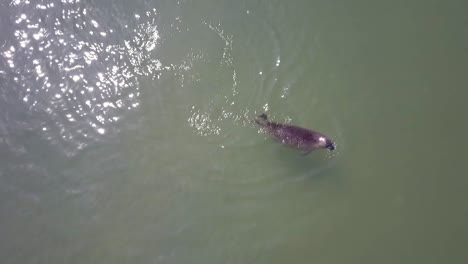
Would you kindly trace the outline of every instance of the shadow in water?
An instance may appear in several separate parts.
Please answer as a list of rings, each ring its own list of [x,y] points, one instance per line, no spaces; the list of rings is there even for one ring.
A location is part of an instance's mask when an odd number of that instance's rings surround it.
[[[316,180],[333,177],[337,180],[340,180],[340,175],[338,163],[339,161],[339,156],[329,152],[328,150],[316,150],[307,155],[302,155],[299,151],[285,146],[279,145],[275,152],[278,161],[288,168],[288,176],[293,178],[298,181],[305,180]]]

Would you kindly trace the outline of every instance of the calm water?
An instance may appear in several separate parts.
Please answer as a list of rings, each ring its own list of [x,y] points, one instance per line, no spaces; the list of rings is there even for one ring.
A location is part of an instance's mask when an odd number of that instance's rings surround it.
[[[45,0],[0,0],[0,263],[390,263],[468,263],[468,184],[466,154],[468,79],[467,1],[273,1],[183,0],[177,1]],[[307,156],[275,143],[250,122],[255,116],[266,111],[272,119],[318,129],[337,141],[336,152],[318,151]]]

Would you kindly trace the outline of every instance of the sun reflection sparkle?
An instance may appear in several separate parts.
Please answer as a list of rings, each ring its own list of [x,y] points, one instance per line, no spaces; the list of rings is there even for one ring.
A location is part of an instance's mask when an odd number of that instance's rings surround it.
[[[140,107],[140,98],[138,76],[160,77],[157,73],[164,67],[158,60],[152,58],[149,52],[157,49],[159,36],[156,24],[156,9],[137,16],[139,23],[131,31],[128,38],[122,41],[112,38],[112,34],[119,25],[110,18],[106,20],[93,10],[83,5],[80,0],[61,0],[61,6],[45,0],[31,6],[30,0],[12,0],[10,6],[10,17],[15,26],[12,36],[0,49],[0,58],[9,69],[0,69],[0,73],[7,73],[13,76],[11,84],[19,94],[19,100],[30,109],[31,115],[44,116],[51,120],[37,119],[45,138],[52,139],[55,143],[63,146],[71,154],[96,140],[102,135],[117,131],[117,127],[112,125],[124,116],[128,111]]]

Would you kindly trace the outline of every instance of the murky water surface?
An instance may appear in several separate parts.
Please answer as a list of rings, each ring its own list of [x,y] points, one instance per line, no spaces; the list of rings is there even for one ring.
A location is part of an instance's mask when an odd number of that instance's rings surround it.
[[[468,3],[461,1],[273,1],[259,0],[243,1],[185,0],[177,1],[43,0],[1,0],[0,9],[0,263],[379,263],[468,263],[468,186],[466,155],[468,124],[466,120],[468,38],[466,32]],[[334,152],[317,151],[307,156],[279,144],[263,133],[251,120],[266,111],[272,120],[313,128],[334,138],[337,148]]]

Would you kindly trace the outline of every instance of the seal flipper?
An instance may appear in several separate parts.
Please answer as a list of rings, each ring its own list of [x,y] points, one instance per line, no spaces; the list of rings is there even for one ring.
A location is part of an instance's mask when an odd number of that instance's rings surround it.
[[[260,125],[262,126],[267,124],[268,122],[268,118],[266,114],[264,113],[262,114],[255,119],[255,122]]]

